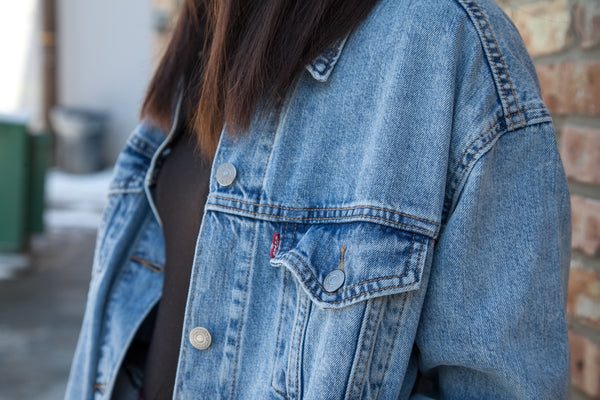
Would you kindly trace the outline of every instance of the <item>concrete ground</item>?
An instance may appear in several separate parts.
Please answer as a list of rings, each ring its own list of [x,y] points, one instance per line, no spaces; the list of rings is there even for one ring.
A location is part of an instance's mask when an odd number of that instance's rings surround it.
[[[0,400],[54,400],[63,399],[71,361],[76,344],[84,310],[91,269],[96,230],[105,200],[110,171],[97,174],[74,176],[52,171],[48,175],[46,186],[45,232],[31,238],[29,252],[19,256],[0,254]]]
[[[63,398],[71,360],[75,347],[84,309],[93,253],[95,231],[90,229],[70,228],[61,228],[52,230],[32,240],[29,266],[10,279],[0,280],[0,400],[40,399],[51,400]]]

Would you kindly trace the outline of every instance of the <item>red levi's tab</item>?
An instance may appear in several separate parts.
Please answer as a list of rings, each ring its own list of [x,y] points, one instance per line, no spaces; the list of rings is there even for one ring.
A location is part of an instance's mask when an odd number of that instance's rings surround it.
[[[277,233],[273,235],[273,238],[271,246],[270,254],[270,258],[274,258],[276,255],[279,249],[280,241],[280,235],[281,234]]]

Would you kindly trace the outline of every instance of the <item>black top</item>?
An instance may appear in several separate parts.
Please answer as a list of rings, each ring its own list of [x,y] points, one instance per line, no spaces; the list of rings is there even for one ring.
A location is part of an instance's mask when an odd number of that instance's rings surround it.
[[[196,242],[207,196],[210,171],[210,165],[201,161],[195,139],[184,133],[174,139],[169,156],[165,157],[164,163],[159,173],[156,186],[156,207],[162,223],[166,250],[166,260],[163,293],[157,312],[151,343],[148,350],[143,382],[143,394],[145,400],[168,399],[172,398],[184,318],[185,309]]]

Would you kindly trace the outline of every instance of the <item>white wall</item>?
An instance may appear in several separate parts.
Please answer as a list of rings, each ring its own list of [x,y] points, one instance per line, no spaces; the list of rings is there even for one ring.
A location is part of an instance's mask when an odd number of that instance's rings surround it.
[[[39,0],[0,0],[0,114],[18,115],[27,115],[32,123],[40,118],[41,78],[41,60],[39,48],[38,22],[41,17],[38,5]]]
[[[113,162],[130,132],[137,122],[144,91],[151,74],[152,37],[151,14],[151,0],[57,0],[58,34],[58,88],[60,105],[85,108],[108,113],[109,119],[106,145],[104,151],[108,162]],[[12,3],[33,0],[11,0]]]

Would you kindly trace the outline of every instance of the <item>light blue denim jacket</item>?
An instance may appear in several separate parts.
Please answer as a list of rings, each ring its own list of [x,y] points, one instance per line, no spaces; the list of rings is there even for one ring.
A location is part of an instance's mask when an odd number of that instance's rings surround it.
[[[549,114],[541,99],[535,71],[516,29],[492,0],[381,0],[361,26],[311,63],[299,77],[280,110],[256,116],[247,134],[236,140],[224,132],[214,159],[208,199],[198,236],[188,297],[173,399],[245,399],[290,400],[446,398],[451,399],[562,399],[569,395],[569,360],[565,308],[570,242],[569,195]],[[162,230],[153,206],[153,185],[163,157],[168,157],[167,134],[144,122],[134,131],[118,161],[98,238],[86,312],[67,391],[67,399],[108,399],[113,391],[116,376],[129,344],[143,320],[160,298],[165,257]],[[189,341],[200,326],[210,333],[211,345],[201,351]],[[437,383],[430,393],[412,393],[418,373]],[[232,183],[216,178],[223,164],[231,164],[236,172]]]

